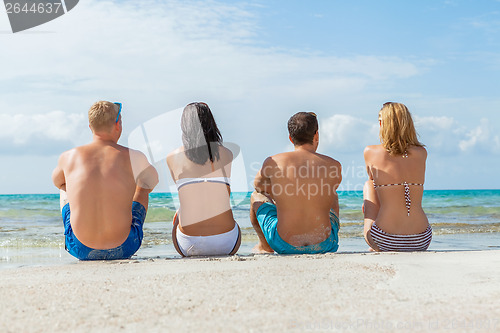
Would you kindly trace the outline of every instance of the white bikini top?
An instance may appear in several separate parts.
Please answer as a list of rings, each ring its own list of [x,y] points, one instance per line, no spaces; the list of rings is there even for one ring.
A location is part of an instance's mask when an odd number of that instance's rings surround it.
[[[183,186],[190,184],[202,183],[206,182],[215,183],[222,183],[228,186],[230,186],[230,182],[231,184],[230,178],[226,177],[210,177],[208,178],[182,178],[177,180],[176,185],[178,190]]]

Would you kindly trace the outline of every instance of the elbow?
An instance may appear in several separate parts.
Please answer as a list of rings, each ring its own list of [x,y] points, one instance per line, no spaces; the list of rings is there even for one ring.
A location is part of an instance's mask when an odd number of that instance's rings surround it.
[[[137,186],[147,190],[153,191],[152,190],[158,185],[159,181],[159,176],[157,170],[152,166],[150,166],[144,170],[139,176],[136,180],[136,182]]]
[[[153,188],[157,186],[159,183],[159,175],[156,169],[152,165],[152,182]]]
[[[255,181],[254,180],[253,187],[255,191],[259,192],[260,188],[259,183]]]
[[[265,192],[265,186],[264,188],[263,183],[256,180],[253,185],[255,191],[259,193],[261,193]]]
[[[152,189],[154,189],[159,183],[159,178],[157,173],[154,179],[153,178]]]

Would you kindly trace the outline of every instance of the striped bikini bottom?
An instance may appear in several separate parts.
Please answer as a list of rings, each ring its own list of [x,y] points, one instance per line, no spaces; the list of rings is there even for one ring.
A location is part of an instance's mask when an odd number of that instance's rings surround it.
[[[370,230],[370,234],[373,240],[378,247],[380,251],[396,251],[401,252],[424,251],[429,247],[432,239],[432,229],[430,225],[427,228],[423,233],[408,235],[396,235],[387,233],[382,230],[373,223]]]

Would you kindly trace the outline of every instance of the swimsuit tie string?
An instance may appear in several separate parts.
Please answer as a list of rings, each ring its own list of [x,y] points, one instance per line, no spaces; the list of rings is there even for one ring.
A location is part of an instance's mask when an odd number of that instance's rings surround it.
[[[404,185],[405,193],[406,209],[407,207],[408,216],[410,216],[411,199],[410,194],[410,188],[408,183],[406,182],[404,182],[403,185]]]

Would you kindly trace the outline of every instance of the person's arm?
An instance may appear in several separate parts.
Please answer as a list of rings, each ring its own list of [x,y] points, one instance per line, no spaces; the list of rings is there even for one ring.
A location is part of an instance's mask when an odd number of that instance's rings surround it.
[[[428,153],[425,147],[422,147],[423,151],[424,168],[424,183],[425,181],[426,166],[427,156],[428,158]]]
[[[339,199],[337,191],[337,190],[341,183],[342,179],[342,169],[341,164],[337,161],[335,161],[336,175],[337,181],[333,192],[334,196],[332,204],[331,209],[333,209],[337,216],[338,217],[340,218],[339,212],[340,214]]]
[[[134,178],[136,182],[136,190],[134,196],[133,201],[139,202],[148,211],[149,196],[149,192],[150,194],[159,181],[158,174],[155,168],[149,162],[146,157],[142,152],[130,150],[130,155],[133,173]]]
[[[373,180],[372,170],[371,169],[369,159],[370,161],[372,149],[371,146],[367,146],[364,150],[364,158],[367,172],[369,180]]]
[[[150,164],[146,157],[142,152],[136,151],[132,151],[130,152],[132,168],[136,182],[137,187],[141,188],[150,192],[152,191],[159,182],[159,178],[158,173],[154,166]]]
[[[262,167],[257,174],[254,180],[254,187],[256,192],[261,193],[267,196],[271,196],[272,190],[272,185],[270,177],[272,167],[271,163],[273,158],[269,157],[264,162]]]
[[[66,191],[66,181],[64,173],[62,166],[63,162],[63,155],[61,155],[58,161],[58,165],[56,167],[53,171],[52,176],[52,180],[54,184],[58,189]]]
[[[224,177],[231,178],[233,155],[232,151],[226,147],[222,146],[220,148],[220,154],[224,156],[223,161],[224,161],[222,167],[221,165],[221,170]],[[231,193],[231,186],[227,185],[228,194],[230,197]]]
[[[139,174],[136,181],[137,185],[137,186],[143,189],[149,190],[149,192],[153,191],[153,190],[159,182],[159,178],[158,173],[155,167],[150,164]]]

